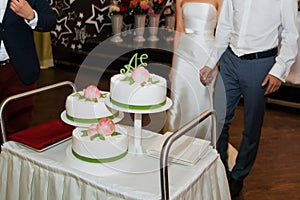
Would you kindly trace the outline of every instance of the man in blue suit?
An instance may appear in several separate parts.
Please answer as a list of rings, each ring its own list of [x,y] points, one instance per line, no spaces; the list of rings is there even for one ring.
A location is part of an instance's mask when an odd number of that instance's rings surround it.
[[[210,83],[212,76],[210,68],[214,68],[219,60],[219,67],[226,93],[226,116],[222,132],[218,140],[218,150],[221,159],[228,171],[227,160],[228,155],[229,129],[241,96],[243,96],[244,108],[244,129],[235,164],[229,177],[229,184],[231,196],[238,196],[242,190],[244,180],[250,172],[255,162],[259,146],[264,118],[265,109],[265,105],[268,95],[278,90],[280,86],[285,80],[296,57],[298,50],[298,45],[297,41],[299,37],[298,24],[297,18],[298,12],[297,0],[224,0],[218,22],[214,46],[211,56],[207,64],[200,71],[200,81],[205,84]],[[279,39],[280,27],[282,28],[280,41]]]
[[[33,31],[47,32],[55,29],[57,16],[46,0],[1,0],[0,5],[0,89],[0,102],[12,95],[26,91],[31,90],[35,88],[35,82],[38,80],[40,72],[40,66],[35,46],[33,35]],[[27,127],[32,114],[33,101],[33,97],[28,97],[8,104],[4,112],[4,118],[6,121],[7,132],[14,132]]]

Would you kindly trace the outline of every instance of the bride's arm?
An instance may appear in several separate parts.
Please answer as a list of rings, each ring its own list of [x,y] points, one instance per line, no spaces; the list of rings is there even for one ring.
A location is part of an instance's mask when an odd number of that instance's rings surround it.
[[[183,22],[182,9],[182,0],[175,0],[176,9],[176,13],[175,18],[176,16],[175,20],[176,19],[175,31],[173,45],[173,49],[176,50],[178,42],[181,32],[183,32],[184,26]]]
[[[183,32],[184,25],[183,24],[182,7],[182,0],[175,0],[176,10],[176,31],[181,32]]]
[[[217,16],[219,17],[222,6],[223,0],[216,0],[217,2]],[[217,19],[218,19],[218,18],[217,17]]]

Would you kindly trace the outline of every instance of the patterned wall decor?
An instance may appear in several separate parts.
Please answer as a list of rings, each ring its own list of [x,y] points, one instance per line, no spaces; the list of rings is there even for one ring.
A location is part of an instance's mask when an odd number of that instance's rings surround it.
[[[90,51],[100,42],[111,36],[111,21],[109,11],[110,0],[48,0],[50,5],[56,13],[58,17],[56,29],[51,32],[52,43],[54,59],[56,63],[68,64],[72,65],[73,64],[77,65],[81,63],[85,56],[83,54],[87,53]],[[122,31],[129,31],[134,28],[133,25],[133,16],[129,16],[124,19]],[[167,5],[172,5],[172,0],[168,0]],[[163,24],[163,16],[161,22]],[[82,56],[78,56],[79,53]]]

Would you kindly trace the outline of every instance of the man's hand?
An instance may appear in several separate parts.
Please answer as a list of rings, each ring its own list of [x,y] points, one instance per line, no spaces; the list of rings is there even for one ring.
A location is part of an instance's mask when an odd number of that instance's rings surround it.
[[[34,17],[34,12],[32,8],[26,0],[11,0],[10,4],[10,8],[18,15],[23,18],[29,21],[33,19],[35,16]]]
[[[216,69],[211,69],[210,67],[206,66],[204,66],[200,71],[200,80],[203,85],[205,85],[210,84],[217,73],[218,70]]]
[[[267,86],[267,88],[264,95],[266,95],[274,92],[278,90],[281,85],[282,81],[276,77],[272,75],[268,74],[264,80],[262,84],[262,87]]]

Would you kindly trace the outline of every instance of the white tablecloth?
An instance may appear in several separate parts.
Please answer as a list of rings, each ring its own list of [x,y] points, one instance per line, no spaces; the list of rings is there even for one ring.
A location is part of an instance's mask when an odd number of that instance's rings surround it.
[[[26,148],[12,141],[5,143],[2,147],[2,151],[0,155],[0,199],[10,200],[23,199],[21,200],[33,199],[42,200],[47,199],[64,200],[68,199],[72,200],[81,199],[96,200],[109,199],[161,199],[159,163],[158,159],[143,155],[128,154],[123,160],[121,168],[107,176],[101,175],[101,171],[105,171],[105,167],[98,164],[84,164],[80,161],[70,157],[71,139],[44,152],[36,152]],[[172,163],[169,167],[169,178],[170,194],[172,199],[226,200],[230,198],[227,180],[224,168],[217,153],[214,149],[210,149],[206,155],[195,166],[186,166]],[[142,144],[146,146],[150,140],[146,140]],[[156,138],[159,134],[151,135]]]

